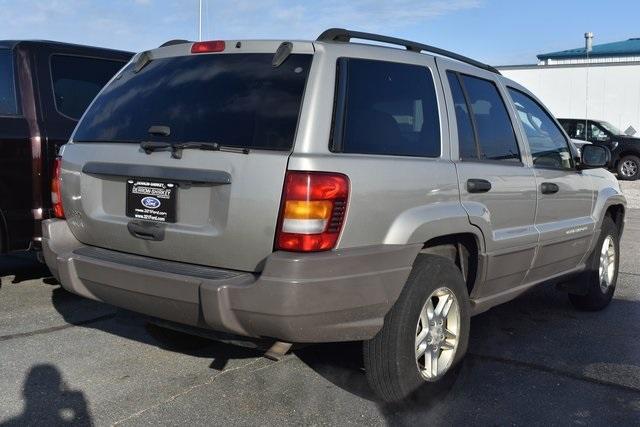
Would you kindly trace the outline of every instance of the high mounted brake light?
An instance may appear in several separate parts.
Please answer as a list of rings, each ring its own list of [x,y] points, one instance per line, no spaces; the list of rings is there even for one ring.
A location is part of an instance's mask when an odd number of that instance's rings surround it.
[[[290,171],[286,174],[276,240],[276,249],[288,251],[303,252],[310,252],[331,250],[335,247],[342,228],[346,212],[349,190],[349,180],[347,176],[339,173],[311,172]]]
[[[53,173],[51,183],[51,198],[53,213],[56,218],[64,219],[65,215],[63,206],[62,201],[62,196],[61,192],[62,188],[61,175],[62,157],[57,157],[54,161]]]
[[[215,41],[210,41],[194,42],[191,48],[191,53],[204,53],[217,52],[221,52],[225,50],[225,41],[219,40]]]

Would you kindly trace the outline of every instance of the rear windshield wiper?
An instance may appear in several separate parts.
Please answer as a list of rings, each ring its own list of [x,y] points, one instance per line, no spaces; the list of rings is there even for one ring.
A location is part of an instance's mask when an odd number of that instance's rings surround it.
[[[233,152],[245,154],[249,154],[249,149],[240,147],[225,146],[215,142],[191,142],[173,143],[157,141],[142,141],[140,146],[146,154],[150,154],[155,151],[171,150],[173,159],[182,159],[182,150],[187,149],[197,149],[211,151],[220,151]]]

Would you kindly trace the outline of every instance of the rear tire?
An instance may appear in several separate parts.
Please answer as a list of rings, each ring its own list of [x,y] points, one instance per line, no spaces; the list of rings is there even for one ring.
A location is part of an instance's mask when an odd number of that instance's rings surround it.
[[[627,180],[631,181],[640,179],[640,157],[633,155],[624,156],[618,163],[617,170],[618,178],[622,180]]]
[[[586,271],[576,279],[584,283],[585,294],[569,294],[570,301],[577,309],[588,311],[595,311],[604,309],[611,301],[616,288],[619,265],[619,233],[616,225],[610,216],[606,216],[603,221],[598,241],[593,252],[589,258]]]
[[[5,237],[4,226],[1,213],[0,214],[0,255],[5,254],[7,250],[7,246],[5,241]]]
[[[466,284],[459,269],[448,259],[432,255],[419,255],[414,264],[413,269],[398,299],[385,318],[384,326],[374,338],[363,343],[364,364],[368,381],[371,387],[383,400],[388,402],[401,400],[425,384],[435,382],[443,378],[462,358],[466,352],[468,343],[470,319],[469,310],[469,301]]]

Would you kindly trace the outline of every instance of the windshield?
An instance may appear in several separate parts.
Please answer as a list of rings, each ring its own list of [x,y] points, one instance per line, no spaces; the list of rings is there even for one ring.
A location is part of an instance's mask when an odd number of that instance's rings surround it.
[[[614,135],[622,135],[623,133],[617,128],[613,125],[607,122],[606,122],[603,121],[598,123],[603,127],[609,132]]]
[[[298,115],[312,56],[307,54],[293,54],[279,67],[272,66],[273,54],[202,54],[153,60],[135,74],[133,64],[128,65],[103,91],[91,106],[79,124],[73,139],[78,142],[126,142],[159,141],[172,143],[194,141],[209,141],[228,146],[278,150],[291,150],[297,125]],[[149,134],[151,126],[165,126],[169,128],[169,135]]]

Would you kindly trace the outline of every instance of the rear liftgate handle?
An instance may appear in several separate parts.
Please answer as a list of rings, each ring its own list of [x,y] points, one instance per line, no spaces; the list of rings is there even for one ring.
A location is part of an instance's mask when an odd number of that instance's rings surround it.
[[[156,241],[160,241],[164,240],[164,228],[161,224],[149,222],[139,221],[131,221],[127,224],[127,228],[131,235],[137,238],[145,240]]]
[[[467,191],[470,193],[485,193],[490,191],[492,187],[492,183],[487,180],[483,179],[468,179],[467,182]]]
[[[559,191],[559,187],[557,184],[553,183],[546,182],[541,184],[541,193],[544,194],[554,194],[558,192]]]

